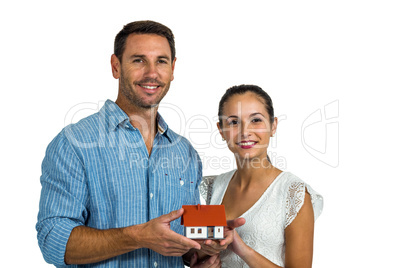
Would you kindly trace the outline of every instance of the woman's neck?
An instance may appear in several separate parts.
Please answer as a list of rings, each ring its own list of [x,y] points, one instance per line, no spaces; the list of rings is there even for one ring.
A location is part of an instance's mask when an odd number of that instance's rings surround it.
[[[281,171],[273,166],[269,161],[268,158],[264,158],[258,161],[252,161],[256,159],[254,159],[239,161],[239,159],[236,159],[237,167],[237,171],[234,176],[233,181],[241,188],[247,188],[251,186],[264,186],[271,183]]]

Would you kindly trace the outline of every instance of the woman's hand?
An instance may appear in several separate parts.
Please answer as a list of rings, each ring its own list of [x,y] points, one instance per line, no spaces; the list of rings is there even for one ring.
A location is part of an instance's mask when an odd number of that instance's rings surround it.
[[[209,239],[203,240],[195,240],[201,245],[201,249],[200,251],[204,254],[209,255],[213,255],[218,254],[222,251],[226,249],[233,241],[234,238],[235,228],[239,227],[245,224],[245,219],[243,218],[238,218],[236,219],[227,221],[227,225],[224,229],[225,238],[221,240],[213,240]]]
[[[235,230],[234,229],[234,234],[233,241],[230,248],[233,252],[242,258],[243,258],[250,249],[251,248],[247,246]]]
[[[250,247],[244,242],[236,231],[234,231],[234,236],[233,241],[229,248],[236,254],[241,258],[248,264],[250,268],[258,268],[262,267],[267,268],[280,268],[280,267],[274,264],[263,256],[261,255]]]

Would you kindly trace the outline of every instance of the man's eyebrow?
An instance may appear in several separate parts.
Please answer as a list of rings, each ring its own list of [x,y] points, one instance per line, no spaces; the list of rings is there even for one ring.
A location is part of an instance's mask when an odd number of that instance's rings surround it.
[[[172,58],[168,56],[166,56],[160,55],[162,56],[158,56],[158,60],[163,61],[170,62],[174,62],[170,59]]]
[[[140,54],[134,54],[129,57],[130,59],[137,58],[146,58],[146,55]],[[161,55],[157,57],[159,58],[157,59],[165,59],[170,60],[170,57],[165,55]]]
[[[165,55],[160,55],[162,56],[158,56],[158,58],[161,58],[170,60],[170,57]]]
[[[134,54],[129,57],[130,59],[137,58],[145,58],[145,55],[139,54]]]

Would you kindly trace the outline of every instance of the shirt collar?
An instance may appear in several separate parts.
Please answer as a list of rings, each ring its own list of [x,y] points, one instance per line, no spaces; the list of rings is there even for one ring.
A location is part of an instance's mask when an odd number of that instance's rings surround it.
[[[129,118],[127,114],[114,102],[108,99],[105,104],[100,111],[101,116],[103,116],[107,125],[107,128],[109,132],[116,130],[119,125],[125,127],[129,122]],[[158,125],[158,130],[159,134],[167,137],[170,142],[172,142],[172,136],[170,132],[167,124],[163,118],[158,111],[156,118]]]

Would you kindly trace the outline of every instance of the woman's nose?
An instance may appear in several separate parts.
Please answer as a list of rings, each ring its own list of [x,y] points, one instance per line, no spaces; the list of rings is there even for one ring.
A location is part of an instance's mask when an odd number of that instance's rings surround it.
[[[246,138],[250,135],[250,131],[249,126],[247,123],[241,123],[240,126],[240,134],[241,138]]]

